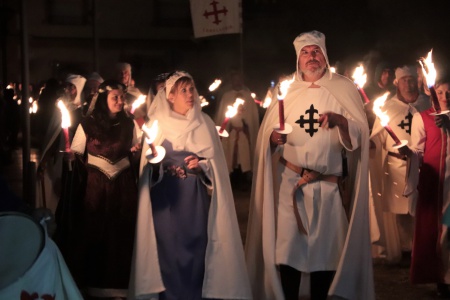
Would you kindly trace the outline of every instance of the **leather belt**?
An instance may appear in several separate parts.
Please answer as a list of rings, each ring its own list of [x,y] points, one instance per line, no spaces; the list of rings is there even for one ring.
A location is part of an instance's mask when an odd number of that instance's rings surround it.
[[[340,177],[335,175],[324,175],[316,171],[300,167],[287,161],[284,157],[280,157],[279,162],[296,173],[301,175],[300,179],[297,183],[293,191],[293,207],[294,213],[300,233],[307,235],[306,229],[304,227],[300,216],[298,210],[297,202],[295,196],[297,189],[306,184],[313,181],[321,180],[338,184],[338,183]]]
[[[407,160],[406,156],[403,155],[399,153],[387,151],[389,152],[387,154],[390,156],[392,156],[402,160],[406,160],[405,161]]]
[[[321,180],[333,183],[338,183],[340,177],[335,175],[326,175],[322,174],[317,171],[312,170],[298,166],[288,161],[283,157],[280,157],[279,162],[296,173],[302,176],[302,179],[299,180],[298,184],[304,185],[299,182],[303,179],[305,182],[304,184],[317,180]]]

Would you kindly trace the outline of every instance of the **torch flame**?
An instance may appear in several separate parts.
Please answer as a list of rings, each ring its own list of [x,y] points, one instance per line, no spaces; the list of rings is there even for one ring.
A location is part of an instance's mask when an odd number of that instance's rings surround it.
[[[71,121],[69,112],[64,104],[65,103],[61,100],[59,100],[57,104],[57,105],[61,112],[62,119],[61,124],[61,128],[67,128],[71,126]]]
[[[334,67],[330,67],[330,72],[332,73],[336,73],[336,68]]]
[[[265,108],[269,107],[272,101],[272,98],[268,96],[267,96],[264,101],[262,105],[263,108]]]
[[[238,110],[239,105],[243,105],[245,102],[244,100],[240,98],[236,98],[235,102],[234,102],[233,106],[228,105],[227,108],[227,112],[226,110],[225,116],[226,118],[230,118],[234,117],[237,113],[237,108]]]
[[[145,95],[141,95],[133,102],[131,110],[131,113],[135,113],[133,112],[141,105],[145,103],[146,97]]]
[[[200,102],[200,106],[203,107],[209,105],[209,102],[201,95],[199,96]]]
[[[381,107],[383,107],[387,98],[389,94],[389,92],[386,92],[385,94],[375,99],[373,106],[373,111],[375,114],[380,120],[380,122],[383,127],[388,125],[389,119],[390,121],[388,114],[387,116],[386,112],[381,110]]]
[[[289,90],[290,85],[294,80],[294,78],[290,78],[292,79],[286,79],[279,83],[278,95],[277,96],[278,100],[283,100],[285,97],[287,93],[288,88]]]
[[[422,68],[422,71],[426,81],[428,87],[430,88],[434,86],[437,75],[434,65],[432,61],[432,48],[428,53],[427,57],[425,58],[420,58],[419,62]]]
[[[29,113],[32,114],[36,114],[38,109],[38,106],[37,101],[33,101],[29,109]]]
[[[239,105],[243,105],[245,102],[244,100],[240,98],[236,98],[235,102],[234,102],[233,106],[237,109]]]
[[[228,107],[226,114],[225,112],[225,117],[227,118],[231,118],[235,116],[237,112],[237,108],[233,106],[229,106],[231,105],[227,106],[227,109]]]
[[[366,75],[364,71],[364,67],[361,63],[360,66],[356,68],[352,76],[353,79],[355,84],[360,88],[363,88],[366,82],[367,78],[367,73]]]
[[[209,87],[209,91],[211,92],[215,90],[219,87],[222,82],[220,79],[215,79],[215,80]]]
[[[158,130],[158,120],[155,120],[150,128],[147,127],[146,124],[143,124],[142,129],[146,137],[145,140],[147,144],[152,144],[154,141],[156,137]]]

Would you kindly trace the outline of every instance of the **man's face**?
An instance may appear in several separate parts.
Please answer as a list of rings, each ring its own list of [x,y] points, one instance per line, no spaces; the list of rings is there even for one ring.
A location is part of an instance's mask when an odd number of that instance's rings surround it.
[[[315,78],[322,75],[324,70],[326,66],[326,62],[325,57],[320,47],[316,45],[304,46],[300,51],[298,62],[298,67],[301,72],[305,75],[304,79],[312,77]]]
[[[412,103],[416,101],[418,96],[418,83],[416,78],[412,76],[404,76],[398,80],[397,89],[397,91],[401,99],[402,100],[406,103]]]
[[[119,82],[120,82],[125,85],[126,85],[127,87],[130,82],[131,72],[128,70],[127,69],[119,71],[118,78]]]

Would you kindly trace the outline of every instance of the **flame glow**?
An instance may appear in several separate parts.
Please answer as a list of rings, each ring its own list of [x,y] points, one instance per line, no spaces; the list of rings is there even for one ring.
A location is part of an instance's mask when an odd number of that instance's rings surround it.
[[[332,73],[336,73],[336,68],[334,67],[330,67],[330,72]]]
[[[259,100],[255,97],[257,97],[256,93],[253,93],[252,91],[251,96],[254,100],[254,102],[260,106],[262,106],[262,101]]]
[[[282,100],[284,99],[291,84],[294,80],[294,78],[290,78],[292,79],[286,79],[279,83],[278,94],[277,96],[278,100]]]
[[[262,105],[263,108],[265,108],[269,107],[272,101],[272,98],[268,96],[267,96],[264,101]]]
[[[29,113],[32,114],[33,114],[37,113],[38,107],[37,101],[33,101],[29,109]]]
[[[387,125],[388,125],[389,119],[390,121],[388,114],[387,116],[386,112],[381,110],[385,103],[389,94],[389,92],[386,92],[385,94],[375,99],[373,106],[373,111],[375,114],[380,120],[380,122],[383,127]]]
[[[227,108],[228,108],[225,114],[226,119],[227,118],[231,118],[233,117],[237,114],[237,110],[239,106],[239,105],[243,105],[245,102],[244,100],[240,98],[236,98],[235,102],[234,102],[233,106],[228,105]]]
[[[234,102],[233,106],[237,109],[239,105],[243,105],[245,102],[244,100],[240,98],[236,98],[235,102]]]
[[[71,126],[71,121],[69,112],[64,104],[65,103],[61,100],[59,100],[57,104],[57,105],[61,112],[61,118],[62,116],[61,124],[61,128],[67,128]]]
[[[145,140],[147,144],[152,144],[154,141],[156,137],[158,130],[158,120],[155,120],[150,128],[147,127],[146,124],[143,124],[142,129],[146,137]]]
[[[209,102],[201,95],[199,96],[200,102],[200,106],[203,107],[209,105]]]
[[[141,105],[145,103],[146,97],[145,95],[140,95],[133,103],[131,109],[130,113],[131,111],[132,115],[136,109]]]
[[[352,76],[353,79],[355,84],[360,88],[363,88],[367,80],[367,74],[365,74],[364,67],[361,63],[360,66],[356,68]]]
[[[222,81],[219,79],[215,79],[215,80],[209,87],[209,91],[211,92],[215,90],[221,85]]]
[[[426,81],[428,87],[430,88],[434,86],[437,75],[434,65],[432,61],[432,50],[430,50],[426,58],[420,58],[419,62],[422,68],[422,71]]]
[[[237,107],[231,106],[230,105],[226,107],[228,108],[225,114],[226,119],[227,118],[231,118],[234,117],[237,113]]]

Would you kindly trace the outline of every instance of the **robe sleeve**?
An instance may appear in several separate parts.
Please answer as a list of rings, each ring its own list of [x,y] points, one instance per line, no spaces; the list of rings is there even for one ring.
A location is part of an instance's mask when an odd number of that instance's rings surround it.
[[[210,190],[214,189],[213,188],[212,181],[213,176],[212,172],[211,165],[208,159],[204,159],[206,160],[200,160],[199,162],[199,166],[202,170],[203,171],[203,175],[200,178],[203,184]]]
[[[404,196],[408,196],[412,194],[417,188],[419,179],[419,170],[422,159],[425,146],[426,138],[426,134],[423,120],[420,113],[415,113],[413,117],[411,129],[411,149],[413,154],[408,158],[407,165],[407,171],[405,181],[406,181],[405,188],[403,194]]]
[[[348,130],[350,138],[351,144],[351,148],[348,147],[347,143],[345,143],[342,137],[340,130],[338,130],[339,134],[339,138],[340,142],[346,150],[351,151],[358,149],[360,146],[361,133],[361,129],[357,122],[347,118],[348,122]]]

